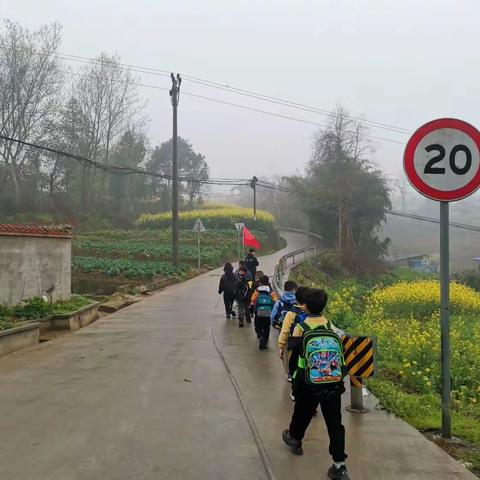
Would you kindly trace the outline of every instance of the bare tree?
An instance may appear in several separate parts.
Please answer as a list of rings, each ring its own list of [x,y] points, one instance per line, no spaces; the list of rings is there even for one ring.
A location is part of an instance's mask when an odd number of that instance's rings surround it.
[[[16,23],[6,21],[4,30],[0,35],[0,131],[3,135],[30,142],[44,142],[51,135],[61,96],[63,77],[55,54],[61,41],[61,27],[56,23],[44,26],[32,32]],[[10,184],[14,197],[15,208],[21,207],[22,198],[21,175],[32,153],[32,149],[25,149],[22,145],[4,141],[0,145],[0,158],[6,168],[0,169],[0,191]]]
[[[142,107],[135,80],[131,72],[121,66],[119,56],[112,56],[102,53],[93,61],[84,68],[79,78],[73,85],[71,101],[79,111],[78,115],[80,119],[78,135],[84,138],[77,146],[82,149],[79,153],[108,165],[110,161],[112,146],[129,128],[143,121],[138,115]],[[84,166],[82,177],[82,202],[86,207],[94,200],[93,195],[95,189],[90,188],[93,182],[92,173],[89,168]],[[108,177],[104,174],[96,184],[98,190],[102,192],[107,191]],[[87,184],[89,189],[87,194]]]

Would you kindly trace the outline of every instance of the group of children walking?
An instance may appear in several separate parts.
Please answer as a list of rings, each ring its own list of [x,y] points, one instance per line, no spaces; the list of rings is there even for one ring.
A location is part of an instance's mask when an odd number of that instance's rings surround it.
[[[228,263],[224,265],[224,273],[220,281],[219,293],[223,293],[227,319],[237,316],[232,305],[237,304],[239,327],[244,327],[244,320],[250,323],[253,315],[260,350],[267,350],[271,326],[279,331],[278,342],[279,356],[283,363],[287,382],[291,382],[292,387],[290,395],[295,404],[289,428],[282,433],[282,439],[295,455],[303,455],[302,441],[308,426],[320,406],[330,439],[329,452],[333,459],[333,464],[328,471],[329,478],[336,480],[350,480],[345,462],[347,456],[345,452],[345,430],[342,424],[341,405],[341,396],[345,391],[343,380],[345,373],[342,344],[337,329],[322,315],[329,298],[324,290],[299,286],[293,281],[285,281],[283,294],[278,298],[270,284],[268,276],[257,270],[258,262],[255,256],[255,251],[251,249],[245,262],[240,262],[238,269],[235,273],[232,264]]]

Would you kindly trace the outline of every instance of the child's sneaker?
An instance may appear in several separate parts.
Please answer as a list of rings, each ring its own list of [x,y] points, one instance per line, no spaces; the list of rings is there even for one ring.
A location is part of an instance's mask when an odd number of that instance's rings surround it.
[[[282,434],[282,438],[284,442],[291,450],[293,454],[297,455],[301,455],[303,454],[302,443],[301,441],[296,440],[291,437],[288,429],[284,430]]]
[[[329,470],[328,473],[328,477],[333,480],[350,480],[349,473],[348,475],[347,466],[343,465],[337,468],[335,465],[332,465]]]

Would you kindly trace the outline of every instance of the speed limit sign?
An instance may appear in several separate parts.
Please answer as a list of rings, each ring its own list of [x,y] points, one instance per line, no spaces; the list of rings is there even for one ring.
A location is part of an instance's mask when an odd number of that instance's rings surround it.
[[[480,134],[476,128],[461,120],[445,118],[432,121],[419,128],[410,139],[404,152],[404,167],[407,177],[414,188],[428,198],[439,201],[453,201],[462,199],[472,194],[480,185]]]
[[[449,202],[464,199],[480,187],[480,133],[475,127],[461,120],[445,118],[432,121],[418,128],[408,142],[404,154],[404,170],[412,186],[424,196],[440,202],[440,317],[441,337],[442,435],[447,438],[451,438],[451,422],[450,407],[451,403],[450,338],[450,301],[449,292],[450,284],[449,261]]]

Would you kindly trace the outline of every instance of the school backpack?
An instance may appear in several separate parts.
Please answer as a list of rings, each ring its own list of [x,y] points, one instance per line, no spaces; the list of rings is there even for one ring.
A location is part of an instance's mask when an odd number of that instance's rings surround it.
[[[238,276],[236,280],[236,292],[235,297],[237,301],[246,301],[248,297],[249,292],[249,288],[247,280],[245,276]]]
[[[308,315],[305,311],[300,308],[296,306],[294,306],[291,311],[295,313],[296,314],[293,322],[290,328],[289,337],[291,337],[295,328],[298,324],[300,324],[306,320],[308,316]]]
[[[298,373],[303,373],[306,384],[316,393],[325,393],[325,386],[332,386],[335,384],[343,384],[343,379],[346,373],[342,342],[338,335],[333,331],[331,322],[312,329],[305,321],[298,326],[303,330],[302,341],[302,352],[299,358],[298,366],[301,371]]]
[[[282,300],[280,300],[279,303],[276,313],[272,322],[273,325],[276,326],[281,327],[287,313],[293,310],[295,303]]]
[[[259,318],[270,318],[273,308],[274,302],[269,292],[260,291],[256,301],[255,308],[255,315]]]

